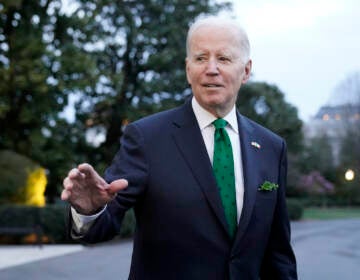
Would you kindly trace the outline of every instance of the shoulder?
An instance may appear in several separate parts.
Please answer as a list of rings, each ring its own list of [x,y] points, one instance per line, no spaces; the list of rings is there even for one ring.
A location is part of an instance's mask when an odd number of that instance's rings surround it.
[[[125,133],[131,131],[135,129],[141,134],[146,135],[153,136],[160,133],[163,134],[172,131],[175,126],[182,122],[186,121],[191,121],[196,118],[191,115],[194,115],[189,102],[186,103],[175,108],[163,111],[147,116],[135,121],[130,123],[125,129]]]
[[[141,129],[153,129],[159,127],[165,128],[166,127],[173,122],[183,109],[183,105],[175,108],[159,112],[142,118],[138,120],[133,122],[132,125],[139,127]]]
[[[249,126],[251,126],[257,133],[261,133],[262,134],[266,137],[273,138],[279,141],[283,141],[283,138],[274,132],[269,129],[250,119],[242,115],[241,116],[245,122],[247,122]]]
[[[269,129],[250,119],[238,113],[238,115],[239,129],[244,133],[245,133],[252,136],[255,142],[256,141],[262,144],[266,144],[267,146],[271,146],[277,150],[280,151],[286,146],[285,140],[280,136]]]

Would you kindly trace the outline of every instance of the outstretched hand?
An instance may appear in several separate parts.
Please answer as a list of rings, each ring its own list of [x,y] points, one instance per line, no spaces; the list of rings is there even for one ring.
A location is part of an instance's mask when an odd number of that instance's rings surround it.
[[[76,168],[72,169],[64,180],[63,185],[64,188],[61,194],[61,199],[69,202],[75,209],[78,213],[85,215],[90,215],[95,213],[100,208],[104,206],[113,199],[118,191],[125,189],[128,185],[128,181],[124,179],[116,180],[109,184],[96,172],[92,166],[86,163],[82,163]]]

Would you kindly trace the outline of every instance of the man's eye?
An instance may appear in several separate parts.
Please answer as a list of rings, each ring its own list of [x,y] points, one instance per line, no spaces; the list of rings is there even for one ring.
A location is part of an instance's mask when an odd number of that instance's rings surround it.
[[[205,61],[205,57],[196,57],[196,61],[203,62],[201,61]]]
[[[230,58],[226,57],[219,57],[219,59],[218,57],[219,61],[225,62],[229,62],[230,60]]]

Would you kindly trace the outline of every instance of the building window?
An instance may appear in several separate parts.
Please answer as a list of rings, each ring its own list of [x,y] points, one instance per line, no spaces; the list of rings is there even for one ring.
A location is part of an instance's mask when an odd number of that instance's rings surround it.
[[[322,118],[324,121],[328,121],[330,118],[329,114],[324,114]]]

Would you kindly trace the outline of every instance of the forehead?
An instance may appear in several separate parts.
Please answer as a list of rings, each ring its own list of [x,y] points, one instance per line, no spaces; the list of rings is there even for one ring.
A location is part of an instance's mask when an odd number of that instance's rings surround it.
[[[235,28],[231,26],[202,25],[204,26],[200,26],[194,30],[190,38],[189,43],[190,51],[223,51],[235,53],[240,52],[240,40],[239,35]]]

